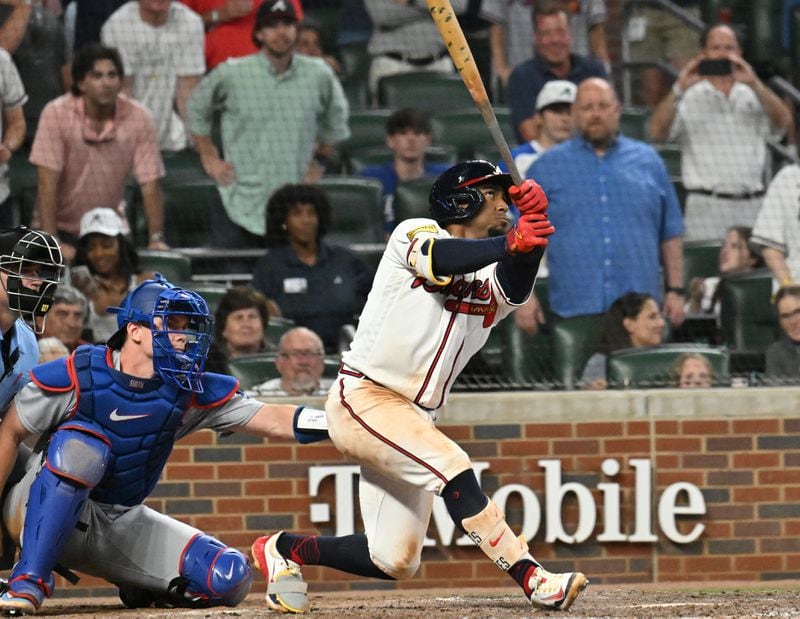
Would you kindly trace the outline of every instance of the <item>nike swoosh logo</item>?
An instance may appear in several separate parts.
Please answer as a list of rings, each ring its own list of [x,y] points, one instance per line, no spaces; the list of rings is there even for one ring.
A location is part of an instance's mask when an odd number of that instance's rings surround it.
[[[109,419],[113,421],[127,421],[142,418],[149,417],[149,414],[129,415],[122,415],[118,413],[118,409],[116,408],[109,414]]]
[[[489,545],[492,547],[496,547],[500,540],[503,536],[505,532],[505,529],[498,537],[493,540],[489,540]]]

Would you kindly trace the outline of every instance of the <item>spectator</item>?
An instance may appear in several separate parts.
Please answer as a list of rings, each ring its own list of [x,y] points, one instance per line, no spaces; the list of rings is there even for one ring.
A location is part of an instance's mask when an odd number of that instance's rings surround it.
[[[43,338],[55,338],[66,348],[67,354],[80,345],[90,343],[82,339],[85,322],[88,316],[88,303],[86,297],[77,289],[67,284],[61,283],[57,289],[50,309],[42,323],[41,333]]]
[[[73,42],[72,48],[77,53],[85,47],[100,42],[101,30],[102,26],[113,13],[129,0],[72,0],[67,7],[65,18],[65,24],[67,39]],[[69,16],[71,10],[74,10],[74,17]]]
[[[123,232],[123,224],[115,210],[107,208],[96,208],[86,213],[82,218],[74,266],[71,270],[72,284],[82,292],[89,301],[88,314],[88,326],[94,342],[105,342],[118,328],[116,316],[106,311],[108,307],[118,307],[127,293],[143,281],[153,277],[153,273],[142,273],[138,264],[138,256],[135,249]]]
[[[123,69],[121,60],[116,50],[96,45],[90,45],[77,54],[72,66],[73,83],[71,92],[50,102],[43,111],[33,144],[30,161],[38,167],[37,202],[33,225],[53,234],[59,234],[62,248],[67,259],[73,259],[82,215],[95,206],[115,207],[129,229],[124,214],[124,194],[129,174],[132,170],[140,186],[149,234],[149,249],[167,249],[163,239],[163,203],[158,180],[164,173],[154,125],[150,113],[141,105],[120,94]]]
[[[648,346],[657,346],[662,343],[663,333],[665,323],[655,299],[647,293],[628,292],[613,302],[603,317],[600,344],[600,350],[592,355],[585,366],[580,382],[585,389],[605,389],[607,385],[607,361],[610,354],[615,351],[628,348],[636,348]]]
[[[758,214],[751,239],[751,244],[760,253],[778,284],[784,286],[800,280],[800,218],[798,218],[798,204],[800,204],[800,165],[792,164],[782,168],[770,183],[761,208]]]
[[[337,59],[326,51],[323,33],[320,25],[316,22],[307,18],[298,24],[298,37],[296,51],[306,55],[323,59],[338,76],[342,71],[341,65]]]
[[[684,315],[682,240],[683,224],[677,197],[661,158],[650,145],[619,135],[620,104],[611,85],[600,78],[589,78],[578,86],[574,110],[579,135],[547,151],[529,169],[529,175],[542,185],[550,202],[550,218],[558,232],[549,240],[548,253],[550,307],[557,316],[565,317],[603,313],[617,297],[629,290],[637,290],[657,300],[662,300],[662,267],[666,286],[663,304],[665,312],[673,326],[681,325]]]
[[[654,6],[636,6],[633,10],[627,28],[627,33],[630,44],[631,60],[637,62],[654,62],[663,61],[671,65],[676,71],[680,71],[685,65],[698,51],[698,34],[685,23],[670,12]],[[669,75],[657,67],[642,68],[641,83],[643,102],[648,108],[653,109],[667,93],[669,88]],[[700,0],[673,0],[685,13],[700,20]]]
[[[431,16],[426,2],[406,2],[395,0],[364,0],[365,7],[373,23],[374,29],[368,45],[368,52],[372,58],[369,74],[369,91],[373,104],[378,104],[378,85],[381,78],[397,74],[420,71],[426,71],[449,74],[454,72],[453,64],[440,34]],[[456,16],[463,13],[467,10],[468,0],[451,0],[451,5]]]
[[[45,363],[52,360],[69,356],[69,351],[62,342],[62,341],[55,337],[45,337],[38,340],[39,356],[39,363]]]
[[[10,52],[29,98],[23,109],[26,125],[25,141],[28,146],[32,143],[39,116],[47,103],[65,92],[64,81],[69,72],[63,23],[60,18],[61,6],[57,0],[31,2],[15,2],[0,4],[0,46]],[[7,31],[14,38],[10,42],[2,35]]]
[[[314,331],[321,337],[327,351],[337,353],[341,327],[354,323],[355,316],[360,313],[371,285],[372,273],[363,261],[349,250],[325,243],[324,238],[331,221],[330,205],[324,190],[312,185],[285,185],[274,193],[267,206],[267,240],[268,252],[257,262],[253,272],[253,287],[277,304],[283,316]]]
[[[9,169],[9,162],[14,152],[21,147],[25,139],[26,124],[23,112],[23,106],[28,98],[19,74],[9,54],[4,50],[0,49],[0,104],[2,110],[0,114],[0,131],[2,139],[0,143],[0,227],[6,228],[15,224],[14,206],[10,198]]]
[[[123,84],[124,92],[146,106],[151,112],[156,125],[160,149],[168,151],[178,151],[187,147],[187,133],[184,126],[187,116],[186,108],[189,97],[205,71],[203,47],[203,22],[198,15],[179,2],[172,0],[133,0],[120,7],[102,27],[101,36],[104,44],[118,49],[124,64],[125,76]]]
[[[200,15],[205,25],[205,57],[207,69],[211,70],[229,58],[237,58],[256,53],[260,46],[253,40],[252,35],[256,19],[256,13],[263,0],[180,0],[186,5]],[[303,10],[300,0],[285,0],[291,5],[298,19],[303,19]]]
[[[702,51],[684,66],[671,92],[658,105],[650,118],[650,131],[654,140],[663,141],[668,138],[681,146],[682,181],[688,192],[685,209],[687,239],[721,239],[729,227],[737,225],[753,226],[764,192],[764,178],[767,161],[767,138],[791,134],[793,121],[789,108],[758,78],[749,64],[742,58],[737,36],[728,25],[710,26],[701,38]],[[723,69],[723,75],[708,75],[709,70],[703,60],[730,61]]]
[[[229,360],[255,354],[274,351],[275,347],[273,343],[268,341],[266,332],[270,314],[274,313],[267,299],[257,291],[245,286],[238,286],[230,289],[221,297],[215,316],[215,334],[206,363],[206,372],[228,372],[227,365]]]
[[[447,164],[425,162],[426,149],[431,145],[431,126],[428,114],[418,109],[405,108],[393,112],[386,122],[386,144],[393,154],[393,161],[387,164],[368,166],[360,171],[359,175],[378,179],[382,184],[385,204],[384,211],[386,232],[391,233],[395,225],[393,203],[398,183],[430,177],[436,177],[448,168]]]
[[[265,205],[276,188],[286,183],[316,180],[322,172],[314,158],[332,155],[333,144],[349,136],[347,103],[340,84],[331,69],[320,59],[294,53],[297,36],[297,17],[292,7],[283,0],[271,0],[262,4],[258,11],[252,36],[262,49],[259,53],[220,66],[204,78],[189,100],[191,126],[204,169],[217,182],[219,194],[212,208],[212,242],[216,247],[231,248],[262,247],[265,230]],[[225,160],[221,158],[210,137],[213,114],[220,105]]]
[[[562,80],[554,80],[545,83],[537,96],[535,108],[535,115],[539,129],[538,138],[513,148],[511,152],[520,173],[525,177],[528,169],[543,152],[556,145],[572,137],[574,126],[572,114],[572,108],[577,90],[576,85],[570,81]],[[508,171],[505,163],[500,161],[499,165],[504,172]],[[509,210],[517,216],[516,207],[511,206]]]
[[[332,379],[322,378],[324,367],[324,349],[322,341],[316,333],[304,327],[296,327],[283,334],[280,340],[275,365],[280,375],[252,388],[253,394],[259,396],[325,396],[332,385]]]
[[[749,244],[752,232],[751,228],[744,226],[737,226],[729,229],[726,234],[719,256],[719,274],[723,275],[748,271],[765,266],[762,258],[751,250]],[[719,290],[720,276],[713,276],[705,278],[697,277],[690,279],[686,309],[686,313],[690,315],[705,314],[713,314],[719,316]]]
[[[715,381],[715,375],[711,364],[704,355],[697,353],[685,353],[678,357],[673,366],[672,372],[675,377],[676,385],[680,388],[708,388],[712,387]]]
[[[534,10],[547,10],[546,3],[539,2],[542,6],[536,8],[537,0],[482,0],[480,7],[480,16],[490,22],[489,32],[493,77],[500,80],[503,87],[507,86],[509,77],[513,68],[533,57],[534,32],[533,25]],[[607,19],[607,10],[605,0],[580,0],[576,2],[563,2],[550,4],[560,4],[568,14],[573,44],[573,53],[585,56],[592,55],[602,61],[608,72],[609,62],[604,26]]]
[[[599,60],[578,55],[572,52],[572,39],[569,27],[567,13],[562,9],[551,7],[537,10],[534,19],[534,41],[535,57],[514,68],[509,79],[508,90],[508,103],[511,110],[511,118],[519,142],[525,142],[536,138],[538,132],[534,116],[536,99],[545,82],[556,79],[565,79],[577,84],[589,77],[606,77],[606,70]]]
[[[766,352],[766,377],[773,380],[800,379],[800,286],[794,284],[780,288],[775,298],[775,303],[781,335],[778,340],[769,346]]]

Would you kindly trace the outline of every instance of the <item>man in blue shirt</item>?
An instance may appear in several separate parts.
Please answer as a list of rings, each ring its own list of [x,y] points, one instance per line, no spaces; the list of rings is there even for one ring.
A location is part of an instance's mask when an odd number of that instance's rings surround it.
[[[377,179],[383,184],[385,229],[388,236],[396,225],[394,216],[393,203],[398,183],[429,177],[433,179],[446,170],[449,164],[425,162],[425,151],[431,144],[431,128],[430,121],[426,113],[418,109],[405,108],[395,111],[386,122],[386,144],[394,155],[393,161],[385,164],[368,166],[359,171],[359,175]]]
[[[534,19],[534,41],[535,57],[519,65],[513,71],[508,82],[508,102],[518,142],[522,143],[535,139],[538,133],[538,126],[535,117],[535,103],[539,92],[547,81],[559,79],[568,80],[576,84],[589,77],[606,77],[607,73],[601,61],[571,53],[572,41],[567,13],[561,9],[555,7],[536,9]]]
[[[578,136],[547,151],[529,169],[529,176],[541,184],[549,198],[551,219],[558,232],[550,241],[548,252],[550,306],[554,313],[561,317],[603,313],[616,298],[629,291],[646,293],[663,302],[663,311],[674,326],[682,323],[684,299],[682,247],[683,222],[678,200],[660,156],[647,144],[619,135],[620,103],[611,85],[603,79],[592,78],[580,83],[574,106]],[[663,295],[661,269],[664,274]]]

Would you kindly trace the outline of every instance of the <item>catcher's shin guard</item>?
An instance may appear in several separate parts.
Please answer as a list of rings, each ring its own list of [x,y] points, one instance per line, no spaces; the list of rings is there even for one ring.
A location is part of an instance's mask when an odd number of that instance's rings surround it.
[[[23,551],[12,572],[7,591],[0,600],[0,609],[10,613],[14,602],[21,598],[27,599],[36,611],[45,597],[52,595],[54,566],[59,559],[67,539],[74,529],[85,501],[91,491],[104,477],[110,457],[110,449],[106,438],[90,424],[81,422],[70,422],[55,432],[50,439],[44,464],[30,488],[21,542]]]
[[[248,558],[236,549],[227,546],[218,540],[206,534],[198,534],[188,544],[184,551],[179,573],[186,582],[183,595],[192,601],[191,605],[199,607],[210,606],[235,606],[243,600],[250,590],[253,575]]]
[[[515,535],[506,522],[503,513],[493,501],[489,500],[487,506],[476,515],[463,519],[461,523],[469,538],[502,570],[507,571],[518,561],[523,558],[529,557],[527,544],[522,538]]]

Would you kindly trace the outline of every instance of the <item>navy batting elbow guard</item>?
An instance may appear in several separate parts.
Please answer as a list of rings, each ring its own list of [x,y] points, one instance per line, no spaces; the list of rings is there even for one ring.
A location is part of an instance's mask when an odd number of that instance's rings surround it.
[[[296,408],[293,419],[293,430],[297,441],[302,444],[312,443],[328,439],[329,438],[326,415],[325,411],[317,409],[309,408],[301,405]]]

